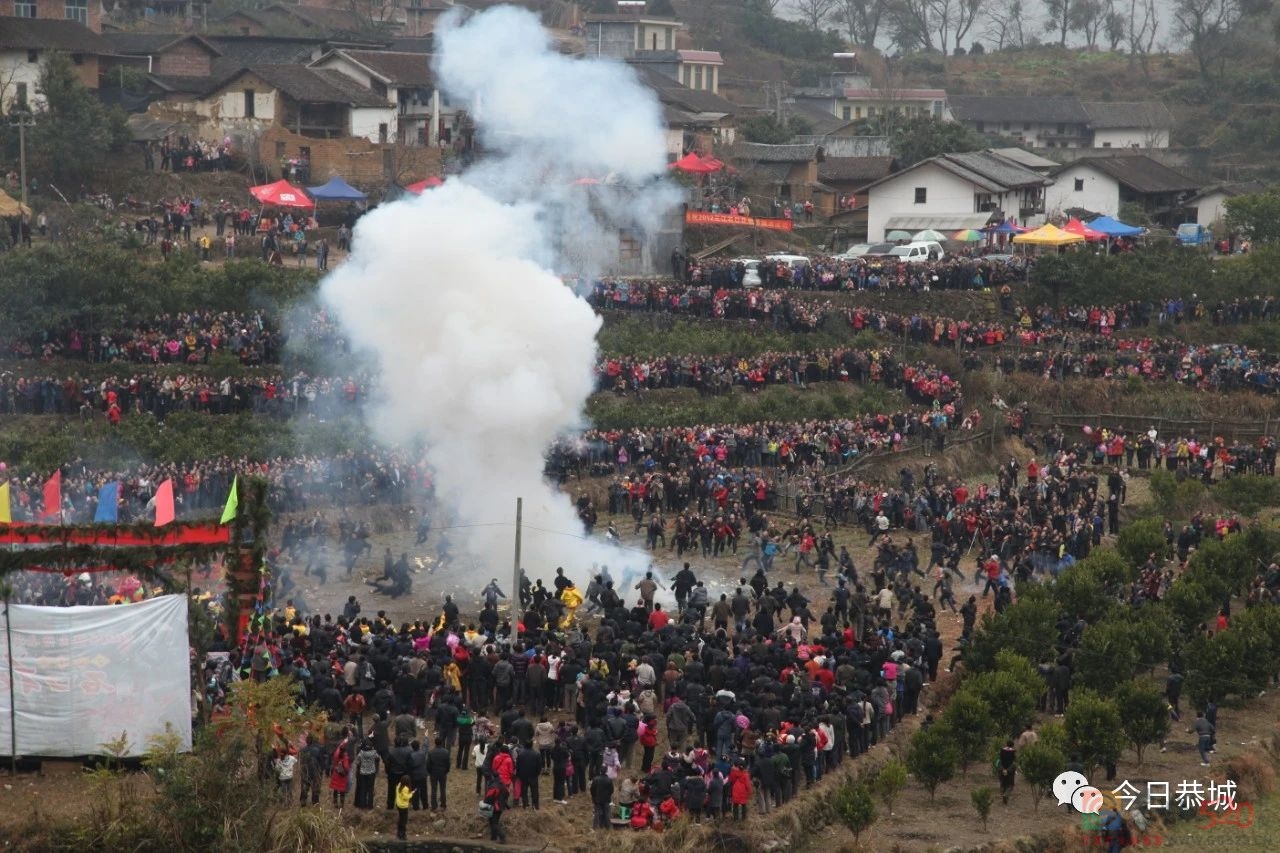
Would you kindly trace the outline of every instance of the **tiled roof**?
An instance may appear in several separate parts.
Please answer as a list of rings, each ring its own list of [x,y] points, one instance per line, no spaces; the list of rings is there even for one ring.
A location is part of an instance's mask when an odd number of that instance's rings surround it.
[[[309,103],[328,103],[343,104],[356,107],[390,107],[388,101],[339,72],[325,69],[315,69],[297,65],[254,65],[243,69],[294,100]],[[225,80],[213,90],[220,88],[231,80]]]
[[[889,156],[878,157],[827,157],[818,167],[818,178],[824,182],[840,181],[863,181],[869,183],[889,175],[892,171],[894,158]]]
[[[1114,178],[1121,184],[1136,192],[1146,194],[1191,191],[1198,189],[1199,182],[1144,155],[1128,155],[1124,156],[1079,158],[1073,165],[1088,165]]]
[[[1083,102],[1082,106],[1088,116],[1090,128],[1096,129],[1139,128],[1159,130],[1170,130],[1174,124],[1172,114],[1163,103],[1151,101],[1141,102]]]
[[[188,40],[192,40],[208,49],[213,55],[221,55],[221,50],[206,39],[198,35],[189,33],[143,32],[110,32],[102,36],[111,46],[115,53],[125,55],[152,55],[162,52],[172,46]]]
[[[55,19],[40,19],[20,17],[0,17],[0,48],[27,50],[35,49],[56,50],[65,52],[102,55],[113,53],[110,44],[101,36],[76,21]]]
[[[953,116],[960,121],[1085,124],[1090,120],[1078,99],[1025,96],[986,96],[950,95],[949,102]]]
[[[421,53],[382,51],[352,50],[344,50],[340,52],[392,84],[425,87],[433,85],[434,80],[430,68],[430,57]]]
[[[784,145],[773,145],[746,142],[734,144],[733,155],[736,159],[761,163],[792,163],[813,161],[819,157],[821,150],[820,146],[812,144]]]

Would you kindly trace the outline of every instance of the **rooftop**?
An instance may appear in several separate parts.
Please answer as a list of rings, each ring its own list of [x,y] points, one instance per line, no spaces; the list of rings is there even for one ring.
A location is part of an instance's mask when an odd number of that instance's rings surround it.
[[[1083,102],[1082,105],[1089,119],[1089,126],[1095,130],[1102,129],[1128,128],[1171,129],[1174,123],[1172,114],[1163,103],[1152,101],[1140,102]]]
[[[1088,165],[1114,178],[1122,185],[1136,192],[1146,194],[1194,191],[1200,187],[1199,182],[1158,162],[1149,156],[1136,154],[1123,156],[1079,158],[1072,165]]]
[[[0,17],[0,48],[26,50],[37,49],[56,50],[71,53],[105,55],[113,52],[109,43],[101,36],[76,21],[48,18]]]
[[[874,156],[872,157],[827,157],[818,166],[818,176],[821,181],[862,182],[868,183],[885,177],[893,172],[894,158],[890,156]]]
[[[344,56],[364,67],[390,84],[423,87],[430,87],[435,82],[430,69],[430,57],[421,53],[361,50],[343,50],[333,52]]]
[[[1079,100],[1073,97],[1063,98],[1024,96],[990,96],[952,95],[949,100],[952,113],[957,120],[964,121],[1038,123],[1086,124],[1089,118]]]
[[[234,76],[244,73],[250,73],[294,100],[307,103],[329,103],[371,108],[391,106],[386,99],[378,96],[374,92],[339,72],[325,69],[316,69],[298,65],[254,65],[243,69]],[[210,91],[215,91],[226,85],[231,80],[225,80]]]
[[[821,160],[823,152],[820,146],[813,144],[793,144],[773,145],[757,143],[744,142],[733,145],[732,155],[736,159],[761,163],[794,163]]]

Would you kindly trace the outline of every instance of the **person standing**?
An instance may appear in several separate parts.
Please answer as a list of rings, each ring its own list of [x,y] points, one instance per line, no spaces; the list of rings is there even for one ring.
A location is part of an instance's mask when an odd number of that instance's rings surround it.
[[[300,756],[301,778],[300,797],[299,806],[306,806],[309,793],[312,805],[318,805],[320,796],[321,782],[324,774],[325,760],[325,753],[322,745],[316,743],[315,738],[312,734],[306,734],[305,744]]]
[[[431,810],[437,810],[437,801],[439,810],[447,810],[447,778],[452,762],[450,753],[441,736],[437,735],[435,739],[433,748],[427,753],[427,773],[430,785],[429,792],[429,806]]]
[[[348,751],[348,742],[345,738],[338,745],[331,756],[329,786],[332,796],[334,807],[340,810],[344,807],[346,795],[349,788],[349,774],[351,767],[351,757]]]
[[[397,833],[397,839],[402,840],[407,840],[407,829],[410,804],[415,793],[410,783],[410,777],[402,774],[395,788],[395,804],[398,812]]]
[[[1013,741],[1009,739],[1002,748],[996,761],[997,773],[999,778],[1001,795],[1003,803],[1007,805],[1014,785],[1016,769],[1016,758],[1017,754]]]
[[[488,821],[490,840],[501,843],[506,843],[506,832],[501,825],[501,818],[509,803],[509,790],[499,777],[495,775],[491,784],[484,796],[484,802],[489,806]]]
[[[298,763],[298,757],[289,749],[275,758],[273,763],[276,771],[280,794],[283,801],[287,804],[291,801],[294,776]]]
[[[611,826],[609,812],[614,791],[614,785],[612,779],[602,770],[590,782],[590,792],[593,809],[593,815],[592,832],[598,829],[609,830]]]
[[[528,808],[532,803],[532,809],[540,810],[540,794],[539,787],[540,777],[543,767],[543,759],[539,751],[531,747],[521,745],[515,759],[516,776],[520,783],[520,804],[522,808]]]
[[[1209,766],[1209,753],[1213,747],[1213,740],[1216,728],[1206,718],[1203,712],[1197,712],[1196,718],[1189,732],[1194,732],[1198,737],[1197,747],[1199,752],[1202,766]]]
[[[361,744],[356,756],[355,764],[356,774],[355,807],[361,809],[372,809],[375,783],[380,761],[380,757],[369,740],[365,739]]]

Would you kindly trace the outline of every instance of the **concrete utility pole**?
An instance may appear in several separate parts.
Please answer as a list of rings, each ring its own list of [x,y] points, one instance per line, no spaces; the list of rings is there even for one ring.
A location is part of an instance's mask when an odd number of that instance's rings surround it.
[[[521,546],[522,524],[522,498],[518,497],[516,507],[515,537],[514,544],[514,566],[513,570],[514,582],[514,587],[512,595],[512,602],[515,619],[512,629],[518,632],[518,626],[523,618],[523,606],[521,598]]]
[[[22,221],[26,224],[28,215],[28,188],[25,151],[25,130],[35,125],[34,117],[29,111],[23,110],[11,112],[10,125],[18,128],[20,143],[20,162],[21,202],[23,206]]]

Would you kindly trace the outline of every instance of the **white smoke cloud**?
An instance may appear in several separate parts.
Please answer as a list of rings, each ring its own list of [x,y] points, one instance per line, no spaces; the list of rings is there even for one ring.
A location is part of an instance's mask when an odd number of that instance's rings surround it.
[[[546,34],[528,11],[500,7],[438,29],[437,75],[451,102],[471,105],[485,153],[474,168],[411,201],[389,204],[363,217],[355,230],[353,253],[323,284],[322,297],[341,319],[355,347],[373,352],[379,364],[383,398],[371,408],[370,425],[378,439],[403,445],[424,439],[440,498],[461,525],[487,525],[512,519],[516,496],[524,499],[523,563],[532,577],[550,578],[558,565],[582,585],[593,562],[609,564],[615,577],[646,564],[644,556],[580,537],[584,530],[568,497],[543,480],[544,452],[556,438],[583,427],[583,406],[594,388],[595,336],[602,322],[556,273],[592,273],[617,250],[617,219],[600,214],[624,203],[629,225],[650,232],[673,197],[660,181],[666,158],[658,103],[622,64],[568,59],[552,51]],[[510,576],[513,531],[508,527],[473,526],[457,530],[462,547],[502,579]],[[572,183],[583,176],[608,182],[585,189]],[[563,225],[573,222],[572,237],[565,239]]]

